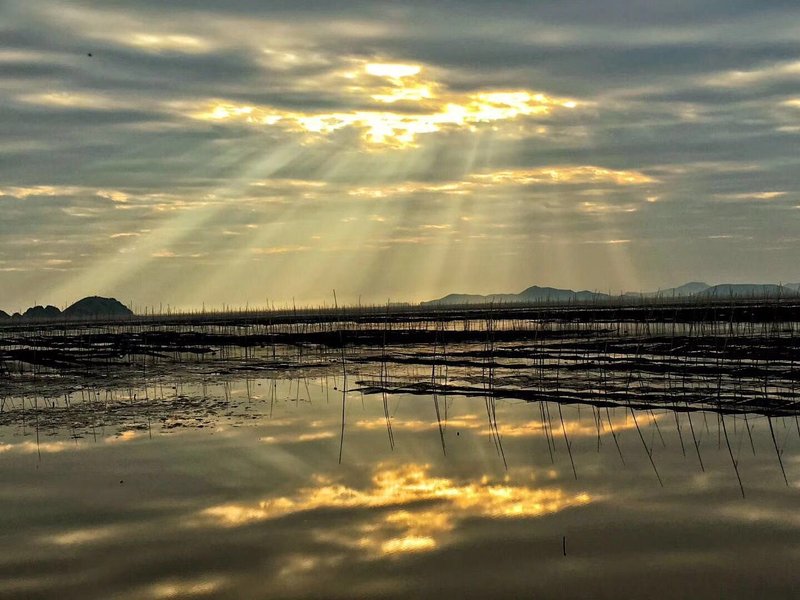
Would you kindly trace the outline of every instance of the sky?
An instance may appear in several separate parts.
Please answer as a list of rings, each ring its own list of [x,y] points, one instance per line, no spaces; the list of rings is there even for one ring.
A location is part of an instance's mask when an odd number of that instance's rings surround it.
[[[141,311],[147,306],[178,308],[313,305],[343,304],[421,301],[451,293],[514,293],[534,284],[609,292],[655,290],[688,282],[800,282],[800,8],[795,0],[593,0],[293,1],[0,0],[0,308],[10,312],[38,303],[63,307],[86,295],[113,296]]]

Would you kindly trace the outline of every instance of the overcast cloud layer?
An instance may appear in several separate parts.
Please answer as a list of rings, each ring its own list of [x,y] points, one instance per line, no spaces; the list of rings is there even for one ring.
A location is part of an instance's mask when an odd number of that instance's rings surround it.
[[[795,1],[685,1],[615,0],[394,2],[390,1],[89,1],[1,0],[0,13],[0,309],[18,310],[36,302],[62,306],[88,294],[111,295],[137,307],[309,303],[331,303],[334,287],[341,303],[423,300],[451,292],[514,292],[533,284],[612,291],[655,289],[694,280],[718,282],[798,282],[800,237],[800,9]]]

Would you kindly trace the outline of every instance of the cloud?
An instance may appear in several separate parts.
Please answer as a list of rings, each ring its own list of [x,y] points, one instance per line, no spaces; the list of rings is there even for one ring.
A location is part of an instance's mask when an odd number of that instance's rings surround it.
[[[345,69],[325,75],[323,81],[334,85],[355,104],[362,105],[358,110],[327,112],[314,111],[299,112],[266,105],[241,104],[223,100],[214,100],[194,106],[179,105],[191,118],[208,121],[243,123],[251,126],[280,127],[310,135],[329,135],[345,128],[354,128],[360,131],[362,140],[368,145],[402,148],[415,145],[418,136],[435,133],[450,128],[471,128],[508,122],[527,117],[545,117],[557,110],[575,108],[579,103],[569,98],[556,98],[532,90],[501,90],[479,91],[467,94],[448,91],[435,81],[426,77],[422,65],[356,61]]]
[[[252,248],[252,253],[256,255],[280,255],[307,251],[311,248],[304,246],[292,245],[294,246],[276,246],[270,247]]]
[[[539,187],[544,189],[555,186],[566,186],[577,187],[582,194],[592,193],[603,195],[607,189],[590,186],[638,186],[658,183],[657,179],[635,170],[616,170],[588,165],[555,165],[546,168],[516,169],[473,173],[464,180],[432,183],[415,181],[378,186],[351,187],[346,191],[350,196],[373,200],[420,195],[462,196],[501,192],[512,193],[519,187],[531,189]],[[451,224],[445,224],[440,228],[449,228]]]
[[[539,282],[566,287],[653,289],[685,280],[796,280],[796,260],[789,242],[798,225],[797,148],[800,47],[795,39],[800,20],[793,2],[707,1],[702,10],[685,0],[661,5],[644,1],[487,2],[353,1],[343,6],[304,0],[292,3],[192,0],[166,10],[162,2],[7,0],[0,31],[0,256],[5,308],[102,292],[134,299],[140,304],[240,303],[270,297],[316,302],[333,286],[344,295],[384,302],[387,295],[424,299],[457,290],[490,292]],[[708,244],[729,234],[736,243]]]

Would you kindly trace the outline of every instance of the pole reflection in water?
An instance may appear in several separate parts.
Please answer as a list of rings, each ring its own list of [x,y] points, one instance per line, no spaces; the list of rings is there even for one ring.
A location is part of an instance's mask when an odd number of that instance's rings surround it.
[[[318,378],[256,379],[186,386],[184,408],[148,421],[141,411],[122,412],[104,425],[83,421],[73,428],[48,415],[39,398],[6,399],[3,410],[26,410],[24,424],[6,424],[0,433],[0,469],[3,474],[0,552],[0,595],[4,597],[401,597],[415,596],[676,597],[788,597],[798,582],[793,568],[800,556],[799,517],[800,437],[794,417],[688,412],[685,405],[639,408],[632,389],[630,402],[620,406],[531,402],[440,393],[363,393],[339,376]],[[433,385],[447,385],[435,365],[427,374]],[[189,399],[204,397],[203,411]],[[83,410],[72,401],[73,418]]]

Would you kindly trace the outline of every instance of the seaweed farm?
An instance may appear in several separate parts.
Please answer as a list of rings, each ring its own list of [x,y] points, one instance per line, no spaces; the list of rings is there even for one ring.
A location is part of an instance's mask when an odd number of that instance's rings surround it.
[[[790,300],[736,302],[456,307],[449,308],[383,307],[208,315],[161,315],[118,321],[42,322],[0,327],[0,470],[3,474],[0,550],[0,597],[125,598],[208,597],[402,597],[415,596],[716,597],[791,596],[800,549],[800,365],[800,303]],[[465,564],[473,574],[467,589],[462,576]]]

